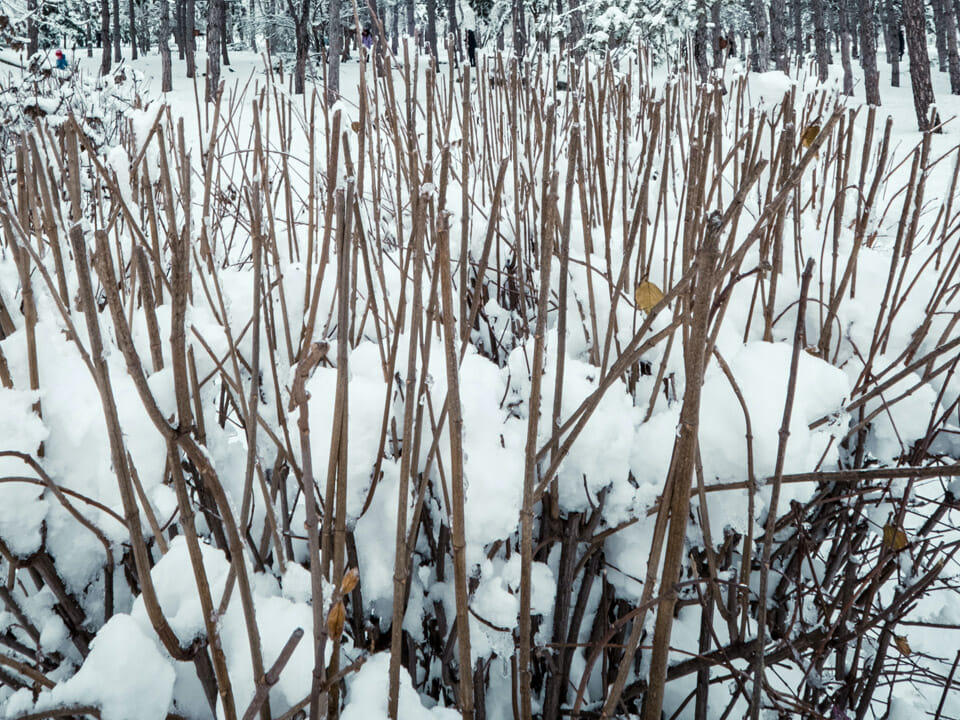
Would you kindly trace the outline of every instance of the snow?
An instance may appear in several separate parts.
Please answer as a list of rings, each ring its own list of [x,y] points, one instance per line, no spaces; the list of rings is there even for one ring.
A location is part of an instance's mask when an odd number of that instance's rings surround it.
[[[82,666],[73,677],[42,696],[37,708],[51,708],[74,705],[93,705],[99,708],[103,720],[162,720],[167,716],[173,695],[174,671],[153,640],[130,615],[117,614],[100,629]]]
[[[386,720],[388,716],[387,711],[389,682],[388,678],[389,656],[386,652],[371,655],[353,678],[348,691],[346,708],[341,715],[342,720]],[[400,691],[397,715],[407,720],[455,720],[461,716],[456,711],[439,707],[428,708],[423,705],[418,695],[413,688],[409,676],[405,670],[400,673]]]
[[[515,652],[521,569],[516,541],[522,493],[527,419],[539,411],[538,449],[551,438],[559,342],[556,304],[550,303],[544,368],[532,368],[533,340],[519,331],[527,318],[491,291],[481,306],[483,320],[459,366],[472,658],[489,662],[489,718],[511,717],[509,660]],[[46,550],[69,591],[83,603],[95,641],[86,660],[73,648],[51,592],[14,589],[39,632],[40,650],[67,656],[55,689],[34,702],[29,693],[0,691],[0,707],[7,716],[68,704],[97,704],[105,719],[165,717],[169,711],[203,719],[211,713],[192,664],[173,661],[158,642],[141,597],[131,597],[117,577],[116,614],[102,627],[104,546],[41,486],[14,479],[36,475],[18,459],[0,456],[0,537],[18,559]],[[603,591],[629,604],[642,595],[656,511],[669,469],[686,381],[680,337],[667,358],[662,344],[641,358],[656,372],[663,361],[667,387],[649,375],[613,382],[557,472],[559,512],[599,516],[596,532],[604,532],[602,581],[590,588],[578,643],[588,643]],[[371,316],[350,346],[346,519],[355,539],[365,616],[386,631],[392,614],[397,506],[404,502],[412,519],[421,472],[428,482],[423,511],[434,529],[449,522],[450,457],[448,428],[439,433],[429,473],[425,463],[435,438],[426,431],[410,476],[411,495],[398,499],[401,454],[413,441],[400,437],[409,331],[397,340],[397,375],[388,378]],[[99,392],[39,279],[40,391],[29,391],[25,332],[20,328],[0,342],[17,389],[0,388],[0,437],[4,448],[32,454],[44,443],[43,467],[59,485],[123,515]],[[869,232],[873,246],[860,248],[856,293],[841,303],[827,361],[802,348],[784,465],[786,474],[838,468],[850,462],[842,440],[857,417],[844,409],[867,366],[862,351],[871,345],[893,251],[899,205],[896,195],[908,166],[885,182]],[[750,420],[753,470],[759,485],[751,518],[746,487],[708,492],[705,507],[695,491],[693,515],[699,523],[707,509],[715,545],[730,533],[759,535],[767,513],[789,378],[798,287],[790,257],[780,279],[772,341],[764,341],[758,309],[751,309],[752,279],[736,285],[716,344],[741,392]],[[255,482],[249,530],[257,545],[270,507],[278,518],[286,493],[293,558],[259,570],[249,550],[240,560],[248,567],[264,663],[269,667],[296,628],[306,633],[270,694],[276,716],[309,694],[313,664],[313,610],[303,501],[292,469],[282,490],[266,504]],[[217,420],[225,374],[249,392],[250,370],[220,367],[234,341],[243,359],[252,355],[252,332],[230,339],[206,302],[198,268],[186,323],[202,386],[198,397],[206,424],[205,448],[236,515],[243,503],[247,436],[231,415],[222,428]],[[603,374],[589,355],[612,323],[608,263],[597,228],[584,228],[576,211],[571,232],[568,320],[559,418],[563,422],[596,390]],[[107,312],[101,314],[108,363],[127,449],[151,508],[162,527],[179,520],[176,497],[165,476],[167,445],[144,412],[116,345]],[[864,408],[869,415],[886,401],[910,393],[875,417],[869,428],[867,451],[871,464],[895,465],[959,394],[943,377],[932,380],[912,372]],[[698,438],[706,487],[745,482],[748,463],[745,411],[714,357],[708,359]],[[165,617],[184,647],[207,631],[185,539],[174,536],[163,554],[141,510],[142,527],[155,563],[150,573]],[[337,375],[333,351],[339,338],[332,282],[324,282],[313,339],[331,342],[331,355],[307,382],[313,476],[324,496],[333,430]],[[285,407],[294,369],[280,337],[273,360],[261,356],[259,470],[271,469],[281,452],[300,464],[303,450],[293,415],[283,429],[275,407]],[[436,568],[420,562],[431,552],[422,530],[417,537],[404,630],[420,641],[439,604],[451,624],[456,611],[450,566],[441,582]],[[366,657],[363,667],[346,677],[345,720],[386,718],[389,655],[353,646],[346,637],[340,666]],[[288,257],[286,224],[278,223],[275,237],[279,255],[267,310],[289,319],[294,346],[301,330],[308,272],[306,253]],[[926,311],[935,275],[916,260],[917,289],[896,309],[885,351],[872,359],[870,373],[893,375]],[[246,622],[236,588],[224,614],[215,617],[239,709],[246,707],[255,689]],[[153,372],[146,324],[138,307],[131,329],[155,400],[166,418],[177,412],[169,345],[169,295],[156,308],[166,366]],[[256,298],[238,238],[234,251],[216,250],[226,316],[235,330],[245,326]],[[538,651],[550,642],[560,555],[554,547],[532,564],[532,611],[539,616]],[[442,337],[432,326],[418,339],[431,361],[417,370],[429,379],[417,409],[436,420],[448,388]],[[771,109],[796,88],[798,108],[811,96],[810,79],[770,72],[749,77],[749,105]],[[404,280],[394,266],[396,218],[383,217],[380,229],[385,275],[372,300],[396,306]],[[894,164],[916,143],[908,88],[883,89],[895,121]],[[433,702],[405,670],[401,675],[400,717],[427,720],[457,716]],[[196,165],[202,156],[191,84],[181,82],[178,68],[170,109],[184,119],[187,149]],[[231,560],[205,538],[200,547],[214,607],[220,607]],[[106,536],[118,558],[129,541],[125,527],[108,513],[78,499],[74,504]],[[626,293],[613,316],[612,353],[630,342],[641,318]],[[678,614],[673,646],[679,654],[697,651],[700,611],[687,606]],[[122,200],[134,203],[127,149],[106,144],[102,157],[116,175]],[[86,117],[109,117],[131,91],[107,86],[88,100]],[[459,216],[451,218],[451,250],[457,258],[461,242],[478,258],[487,222],[477,214],[468,237],[460,238]],[[139,149],[157,118],[156,101],[142,109],[121,109]],[[958,623],[957,604],[938,597],[918,603],[917,620]],[[816,207],[802,218],[805,253],[832,236],[832,221],[819,222]],[[237,51],[230,80],[266,82],[259,57]],[[11,260],[0,255],[0,290],[8,309],[19,305],[19,280]],[[612,5],[595,22],[598,41],[622,30],[628,14]],[[917,653],[942,654],[944,634],[916,628],[909,635]],[[815,347],[824,292],[815,279],[807,321],[807,346]],[[929,170],[928,200],[937,211],[951,167],[946,161]],[[677,280],[658,243],[653,249],[650,280],[665,288]],[[951,299],[917,354],[932,351],[957,307]],[[158,58],[139,60],[146,97],[157,97]],[[810,498],[812,484],[783,485],[779,509]],[[307,138],[297,132],[288,158],[304,179]],[[934,142],[933,158],[951,150],[960,134],[955,121]],[[611,263],[618,266],[625,229],[616,217],[609,232]],[[914,702],[929,708],[930,701],[897,687],[891,717]],[[595,285],[597,339],[583,311],[588,299],[587,272]],[[680,705],[694,679],[671,685],[667,704]],[[530,408],[529,394],[533,372],[542,373],[540,408]],[[200,183],[193,183],[193,234],[200,230]],[[843,226],[837,242],[842,257],[850,253],[854,233]],[[601,677],[596,668],[587,691],[587,702],[601,697]],[[345,95],[360,77],[356,64],[344,67]],[[348,124],[358,113],[350,96],[337,104]],[[809,598],[796,611],[803,622],[818,622]],[[579,648],[572,656],[573,678],[585,671],[586,656]],[[2,614],[0,629],[24,636],[10,613]],[[129,259],[130,237],[119,238],[118,268]],[[669,86],[664,68],[653,68],[656,93]],[[86,346],[85,319],[72,307],[70,316]],[[153,142],[144,155],[152,176],[159,168]],[[322,158],[313,177],[324,190],[328,171]],[[627,150],[635,163],[646,147],[638,137]],[[652,325],[654,333],[667,326],[676,303]],[[816,265],[829,287],[829,252]],[[878,537],[887,518],[879,509],[872,518]],[[955,113],[960,103],[942,95],[940,107]],[[701,543],[700,528],[691,522],[690,547]],[[678,206],[667,192],[667,211],[675,224]],[[912,534],[925,519],[909,517],[904,528]],[[863,139],[863,112],[857,120],[854,146]],[[341,185],[347,172],[341,163],[330,178]],[[519,191],[510,180],[504,192],[509,205]],[[960,447],[943,432],[938,449]],[[369,299],[358,284],[358,314]],[[390,430],[380,447],[385,406]],[[437,186],[424,182],[419,192],[436,196]],[[72,295],[77,281],[71,266],[66,277]],[[754,251],[743,263],[746,271],[760,258]],[[204,516],[197,513],[198,531],[209,533]],[[555,262],[551,286],[556,293],[560,271]],[[211,237],[222,230],[207,217]],[[325,271],[335,278],[337,257]]]

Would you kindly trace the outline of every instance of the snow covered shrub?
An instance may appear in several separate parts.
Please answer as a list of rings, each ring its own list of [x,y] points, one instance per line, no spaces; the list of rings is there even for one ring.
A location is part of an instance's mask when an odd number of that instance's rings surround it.
[[[143,78],[140,72],[125,66],[115,67],[109,76],[98,79],[75,70],[56,70],[49,57],[37,57],[33,71],[0,73],[0,150],[6,158],[12,157],[12,149],[21,134],[29,131],[39,122],[52,129],[59,128],[72,114],[83,129],[90,142],[97,148],[118,144],[126,112],[140,103],[141,86]]]
[[[585,4],[585,34],[581,43],[584,48],[602,54],[609,50],[629,51],[640,42],[657,56],[677,48],[685,36],[696,24],[695,5],[685,2],[670,4],[640,0],[630,0],[626,3],[607,1]]]

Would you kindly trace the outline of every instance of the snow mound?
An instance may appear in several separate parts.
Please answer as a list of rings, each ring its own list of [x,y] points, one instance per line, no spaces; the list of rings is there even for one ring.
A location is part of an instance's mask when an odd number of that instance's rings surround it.
[[[144,633],[137,622],[130,615],[118,614],[111,618],[98,633],[92,644],[90,653],[79,670],[73,677],[56,687],[38,703],[38,708],[78,705],[92,705],[100,708],[102,720],[163,720],[166,716],[172,700],[175,675],[173,668],[161,653],[155,642]]]
[[[342,720],[386,720],[388,715],[389,669],[389,653],[381,653],[370,657],[349,683],[346,708],[341,715]],[[398,717],[408,720],[455,720],[461,716],[453,710],[439,707],[427,708],[422,705],[419,695],[413,688],[407,670],[400,672],[400,685],[398,711]]]

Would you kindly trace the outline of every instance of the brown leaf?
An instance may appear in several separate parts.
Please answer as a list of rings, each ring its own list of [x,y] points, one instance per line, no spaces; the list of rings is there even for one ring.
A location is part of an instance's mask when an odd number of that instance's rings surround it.
[[[345,608],[342,601],[338,601],[330,610],[327,620],[327,625],[328,633],[331,638],[339,638],[343,631],[345,620]]]
[[[906,636],[894,636],[895,640],[895,644],[900,653],[905,656],[909,656],[912,651]]]
[[[663,293],[658,286],[649,281],[644,281],[638,284],[635,293],[635,299],[638,309],[648,312],[664,297]]]
[[[802,145],[806,148],[810,147],[816,139],[821,129],[819,125],[815,124],[810,124],[803,132],[801,136]]]
[[[357,568],[350,568],[344,576],[341,583],[341,592],[345,595],[350,594],[359,582],[359,572]]]
[[[361,126],[359,122],[357,121],[353,121],[351,125],[352,129],[355,133],[359,133],[360,131]]]
[[[883,529],[883,545],[888,548],[892,548],[893,550],[898,552],[906,548],[909,543],[906,533],[904,531],[889,524],[886,524]]]

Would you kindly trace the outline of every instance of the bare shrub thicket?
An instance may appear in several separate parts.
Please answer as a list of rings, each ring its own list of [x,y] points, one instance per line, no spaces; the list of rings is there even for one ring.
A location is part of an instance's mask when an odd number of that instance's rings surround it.
[[[656,89],[642,54],[629,64],[561,67],[544,62],[520,67],[496,56],[479,68],[428,70],[414,58],[364,79],[357,102],[328,107],[317,93],[293,98],[278,76],[227,91],[185,121],[156,103],[128,117],[117,149],[106,152],[74,118],[53,129],[40,119],[4,168],[0,249],[0,379],[5,388],[38,390],[33,411],[44,418],[51,332],[99,393],[116,490],[76,484],[69,468],[47,461],[60,439],[53,433],[33,453],[1,451],[21,464],[1,482],[34,484],[102,549],[86,590],[63,579],[65,559],[44,543],[22,555],[2,536],[0,683],[38,694],[73,674],[99,627],[139,596],[159,644],[174,660],[192,664],[209,702],[229,717],[337,716],[347,678],[374,653],[390,650],[390,713],[396,716],[401,671],[421,694],[460,708],[464,717],[608,717],[628,713],[734,717],[770,708],[811,717],[866,717],[904,681],[946,697],[956,661],[910,652],[911,614],[924,598],[952,595],[957,543],[952,451],[956,417],[958,209],[953,205],[960,148],[936,155],[929,132],[915,149],[898,145],[877,109],[845,110],[822,92],[778,91],[762,105],[741,77],[721,93],[681,73]],[[624,514],[607,512],[613,488],[639,485],[631,471],[596,492],[583,475],[584,503],[572,505],[559,480],[612,393],[627,396],[644,424],[668,406],[680,413],[668,473]],[[458,368],[477,353],[503,372],[493,403],[523,423],[522,452],[513,532],[477,547],[471,524],[470,415],[462,400],[476,378]],[[762,476],[744,386],[766,380],[735,375],[723,355],[726,336],[790,344],[787,390],[776,396],[779,440]],[[809,426],[833,429],[822,463],[786,472],[799,364],[810,356],[856,371],[845,403]],[[264,653],[256,587],[263,576],[286,578],[297,563],[310,571],[312,626],[292,635],[281,657]],[[706,374],[721,373],[740,401],[742,469],[734,478],[706,476],[697,438],[722,419],[700,414]],[[151,574],[176,537],[184,540],[206,627],[186,642],[171,626]],[[363,555],[362,516],[392,506],[389,594],[378,598]],[[486,562],[508,564],[519,554],[514,624],[493,622],[477,599]],[[904,436],[893,459],[874,453],[877,428],[921,391],[937,397],[920,436]],[[218,620],[230,606],[240,606],[256,691],[237,687]],[[311,645],[312,681],[297,704],[270,693],[297,643]],[[148,418],[135,429],[162,442],[160,467],[137,466],[123,407]],[[882,289],[865,346],[849,332],[848,306],[869,287]],[[642,550],[645,576],[627,580],[609,560],[612,544],[630,536]],[[565,411],[565,365],[573,355],[590,366],[590,392]],[[58,652],[40,652],[40,626],[51,611],[63,620],[71,643]],[[743,531],[709,524],[725,495],[736,494]],[[363,348],[379,358],[374,392],[356,382]],[[373,395],[380,423],[360,435],[349,421]],[[204,557],[211,546],[230,562],[227,582],[212,583]],[[534,595],[535,567],[552,571],[549,609]],[[887,249],[882,277],[861,270],[864,253]],[[153,476],[176,500],[164,508],[143,488]],[[694,648],[678,641],[678,622],[699,632]],[[946,189],[929,187],[928,176],[948,166]],[[313,378],[320,371],[332,378],[319,398]]]

